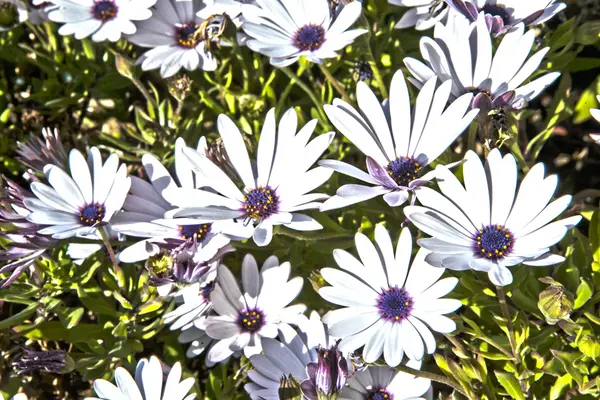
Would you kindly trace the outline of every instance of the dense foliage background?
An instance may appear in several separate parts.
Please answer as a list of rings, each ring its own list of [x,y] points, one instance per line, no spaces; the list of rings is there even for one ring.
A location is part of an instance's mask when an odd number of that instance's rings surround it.
[[[589,108],[598,108],[595,96],[600,93],[600,9],[595,1],[570,0],[566,12],[537,29],[537,46],[551,48],[539,72],[562,71],[562,77],[525,110],[502,122],[494,144],[517,157],[522,172],[541,160],[550,172],[559,174],[559,194],[572,193],[575,199],[566,214],[583,214],[585,219],[559,246],[568,261],[551,268],[516,267],[514,283],[506,288],[516,339],[514,352],[507,337],[507,320],[502,317],[497,296],[486,276],[469,271],[460,273],[460,283],[450,296],[461,300],[464,306],[454,317],[459,327],[453,335],[437,336],[439,348],[434,357],[426,356],[423,369],[450,377],[472,398],[596,399],[600,397],[600,291],[600,213],[596,212],[600,195],[600,146],[588,138],[590,132],[600,132],[600,125],[590,118]],[[275,106],[278,117],[289,107],[295,107],[302,125],[314,117],[319,120],[317,134],[335,130],[321,109],[338,95],[316,65],[302,61],[285,70],[273,68],[264,57],[243,47],[214,47],[220,65],[216,72],[193,71],[165,80],[156,72],[143,73],[133,63],[141,51],[123,39],[114,45],[59,36],[54,22],[37,25],[26,23],[0,35],[0,173],[23,184],[25,168],[15,152],[18,143],[39,135],[43,127],[57,128],[67,148],[99,147],[103,152],[114,152],[129,165],[131,175],[144,176],[139,158],[149,152],[171,167],[175,138],[182,137],[192,145],[204,134],[216,155],[221,151],[215,124],[218,114],[227,113],[245,133],[250,150],[255,146],[266,111]],[[243,388],[248,361],[236,359],[208,370],[202,358],[186,359],[185,349],[160,318],[174,306],[157,295],[142,265],[123,265],[128,284],[124,295],[120,295],[107,256],[100,252],[76,266],[63,247],[53,251],[52,260],[40,260],[33,274],[26,274],[0,292],[0,392],[8,397],[21,390],[36,399],[82,398],[92,394],[90,382],[99,377],[110,378],[117,364],[132,369],[139,358],[155,354],[168,364],[182,361],[186,376],[194,376],[199,399],[246,399]],[[316,270],[333,264],[332,249],[351,248],[356,231],[371,235],[376,223],[384,221],[393,238],[398,236],[404,218],[401,208],[391,208],[379,198],[341,210],[309,214],[325,227],[322,231],[300,233],[280,227],[268,247],[259,248],[250,241],[233,243],[237,251],[226,256],[225,263],[236,271],[245,253],[250,252],[261,262],[272,254],[291,262],[293,274],[307,279],[300,301],[323,313],[330,307],[312,290],[323,283]],[[371,30],[327,66],[353,97],[363,63],[375,63],[381,73],[366,82],[382,96],[392,77],[406,56],[419,57],[419,38],[428,32],[392,29],[404,9],[389,5],[386,0],[366,0],[361,24]],[[72,373],[57,375],[37,372],[17,375],[12,365],[24,348],[66,350],[76,363]],[[363,154],[338,134],[324,157],[364,166]],[[472,142],[468,131],[440,158],[440,163],[461,159]],[[350,179],[335,173],[323,191],[331,194]],[[434,383],[435,396],[462,398],[447,385]],[[474,148],[483,152],[477,138]]]

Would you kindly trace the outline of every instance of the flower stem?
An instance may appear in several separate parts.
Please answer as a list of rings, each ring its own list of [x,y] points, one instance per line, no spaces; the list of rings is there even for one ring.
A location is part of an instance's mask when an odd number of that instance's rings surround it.
[[[125,287],[125,277],[123,271],[120,267],[106,231],[104,227],[99,227],[98,231],[106,248],[112,263],[112,265],[118,285],[121,289]]]
[[[502,286],[496,286],[500,307],[504,317],[507,321],[508,337],[514,359],[518,364],[518,356],[516,343],[516,339],[512,322],[506,299],[506,295]]]
[[[311,89],[300,79],[298,75],[291,71],[289,67],[284,67],[280,69],[293,83],[298,85],[309,97],[315,105],[319,114],[323,119],[323,123],[327,124],[327,118],[323,111],[323,106],[321,102],[317,98]]]
[[[387,99],[389,96],[387,88],[385,84],[381,73],[378,67],[372,51],[369,45],[367,47],[368,50],[366,54],[366,57],[369,63],[375,79],[382,95],[384,99]]]
[[[349,104],[351,103],[351,100],[348,94],[342,86],[339,81],[336,80],[331,73],[327,67],[323,64],[319,64],[319,67],[327,79],[330,83],[341,96],[342,96],[343,100]]]
[[[437,374],[425,371],[414,369],[400,363],[395,369],[412,375],[416,377],[420,377],[444,384],[451,387],[463,395],[468,398],[469,396],[465,390],[461,387],[459,383],[447,377]]]

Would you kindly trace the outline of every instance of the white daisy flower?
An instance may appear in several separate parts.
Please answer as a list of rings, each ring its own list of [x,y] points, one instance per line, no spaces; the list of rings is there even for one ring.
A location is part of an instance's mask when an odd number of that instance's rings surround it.
[[[252,381],[244,386],[252,400],[279,400],[279,391],[283,378],[294,381],[294,384],[299,385],[309,378],[306,368],[311,364],[317,363],[319,347],[328,349],[335,344],[334,339],[330,337],[318,314],[313,311],[308,319],[305,315],[298,316],[297,323],[298,327],[297,331],[284,323],[279,326],[278,340],[274,338],[262,338],[263,354],[257,354],[250,357],[250,361],[254,369],[248,371],[248,377]]]
[[[309,193],[328,180],[333,171],[322,167],[309,169],[328,147],[334,135],[332,132],[320,135],[312,141],[308,142],[318,120],[309,121],[297,134],[297,116],[294,109],[288,110],[280,121],[277,134],[274,109],[267,114],[258,145],[255,174],[242,134],[231,119],[223,114],[218,117],[218,127],[228,158],[242,181],[244,187],[243,191],[217,166],[201,153],[187,147],[183,151],[197,170],[203,171],[208,180],[208,185],[219,194],[201,190],[192,190],[184,188],[174,188],[165,190],[177,205],[181,208],[173,213],[173,217],[187,217],[220,220],[240,219],[254,226],[253,240],[258,246],[265,246],[271,242],[274,225],[283,225],[291,229],[303,231],[323,229],[321,225],[310,217],[295,212],[310,209],[316,209],[321,205],[316,201],[328,198],[327,194]]]
[[[31,189],[36,198],[28,198],[23,201],[27,208],[34,210],[27,218],[30,222],[49,226],[39,230],[38,233],[49,235],[56,239],[63,239],[75,236],[95,238],[99,238],[98,229],[104,225],[108,225],[115,214],[121,209],[130,187],[131,183],[124,164],[119,165],[119,160],[117,154],[111,154],[103,165],[102,157],[97,147],[92,147],[89,152],[87,161],[79,151],[75,149],[71,150],[69,157],[70,175],[58,166],[49,164],[43,169],[50,186],[36,181],[31,184]]]
[[[392,242],[388,232],[381,224],[375,227],[375,247],[365,235],[357,232],[355,239],[360,261],[346,251],[338,249],[333,253],[336,264],[346,272],[331,268],[321,269],[321,275],[331,286],[320,288],[319,293],[326,301],[346,307],[328,312],[323,318],[323,322],[328,325],[330,334],[342,338],[339,347],[342,352],[349,353],[363,346],[363,358],[368,363],[373,363],[383,354],[386,363],[392,367],[400,364],[405,353],[412,360],[420,360],[425,353],[432,354],[436,348],[436,341],[430,330],[442,333],[451,333],[456,327],[454,321],[443,315],[453,312],[462,305],[458,300],[440,298],[450,292],[459,281],[455,278],[439,279],[445,271],[428,264],[425,260],[428,251],[420,249],[409,268],[412,251],[412,237],[409,228],[403,229],[394,254]]]
[[[432,77],[437,75],[440,81],[452,80],[452,97],[456,98],[466,93],[474,93],[473,107],[478,108],[486,115],[490,110],[504,107],[521,108],[529,101],[537,96],[560,76],[559,72],[548,73],[526,84],[521,86],[538,68],[543,58],[550,48],[546,47],[528,58],[534,42],[536,33],[533,29],[525,33],[523,23],[519,24],[511,31],[505,35],[494,54],[491,39],[483,12],[475,24],[469,24],[466,20],[446,25],[436,24],[434,39],[423,37],[420,43],[421,53],[425,63],[412,58],[405,58],[404,63],[414,77],[408,79],[420,89]]]
[[[270,57],[271,64],[277,67],[287,66],[295,62],[302,56],[315,63],[322,63],[322,59],[338,57],[337,52],[350,44],[359,36],[367,32],[365,29],[349,29],[356,21],[360,17],[362,6],[360,2],[356,1],[345,6],[337,16],[332,20],[329,1],[325,0],[313,0],[308,3],[304,0],[257,0],[258,6],[244,5],[242,9],[243,19],[242,29],[251,38],[246,43],[250,49]]]
[[[480,12],[484,13],[487,25],[490,32],[495,35],[500,35],[505,33],[521,22],[527,26],[540,24],[552,18],[561,11],[566,8],[566,4],[552,0],[530,0],[526,1],[516,0],[447,0],[448,4],[472,22],[476,21]]]
[[[124,211],[116,215],[112,223],[113,227],[116,231],[129,236],[148,238],[129,246],[120,253],[119,259],[124,262],[135,262],[147,259],[151,255],[157,254],[161,249],[174,250],[193,240],[198,244],[195,257],[204,260],[209,260],[221,249],[229,243],[230,237],[239,238],[249,238],[253,231],[241,223],[236,223],[232,220],[210,221],[191,219],[169,219],[169,211],[176,208],[173,204],[174,199],[168,197],[169,189],[182,187],[189,190],[193,190],[206,186],[207,180],[202,174],[194,172],[187,158],[182,154],[186,144],[180,137],[176,142],[175,151],[175,168],[178,184],[168,171],[154,156],[147,154],[141,158],[150,183],[136,177],[131,177],[132,186],[123,206]],[[198,144],[198,151],[205,152],[207,148],[205,139],[203,137]]]
[[[153,14],[151,18],[137,24],[138,30],[129,40],[133,43],[143,47],[153,48],[144,53],[138,61],[144,71],[160,68],[160,73],[163,78],[174,76],[182,67],[191,72],[199,68],[206,71],[214,71],[217,67],[217,61],[206,47],[205,43],[198,34],[204,20],[195,15],[207,5],[201,0],[180,1],[158,0],[152,9]]]
[[[600,122],[600,109],[590,109],[591,116],[597,121]],[[600,134],[590,134],[591,138],[597,143],[600,144]],[[598,95],[597,98],[598,102],[600,102],[600,95]]]
[[[435,266],[456,270],[467,270],[486,271],[493,285],[502,286],[510,284],[513,279],[509,267],[521,264],[536,266],[547,266],[562,262],[564,257],[550,253],[550,247],[559,242],[569,230],[581,220],[581,216],[575,216],[551,222],[567,208],[571,201],[571,195],[565,195],[549,204],[557,187],[558,179],[555,174],[544,179],[544,165],[538,162],[523,179],[517,194],[517,165],[513,156],[509,154],[503,157],[497,148],[489,153],[485,167],[473,151],[467,152],[464,165],[464,187],[452,173],[442,166],[438,166],[436,179],[441,193],[429,188],[421,187],[417,193],[417,198],[422,206],[411,206],[404,209],[406,217],[421,230],[434,237],[419,240],[419,245],[431,251],[425,260]]]
[[[339,99],[335,99],[332,105],[325,105],[324,110],[335,127],[367,156],[367,173],[345,162],[334,160],[321,160],[318,165],[330,168],[375,186],[351,184],[340,187],[336,195],[321,205],[321,211],[335,209],[383,195],[384,200],[391,206],[399,206],[407,200],[411,191],[432,179],[434,175],[433,171],[423,174],[424,168],[436,159],[464,130],[477,115],[478,110],[468,111],[472,98],[472,94],[463,95],[444,110],[450,95],[451,82],[447,81],[436,90],[436,77],[430,78],[418,95],[414,112],[411,117],[410,99],[403,73],[398,69],[392,80],[389,100],[384,101],[383,106],[366,83],[361,82],[357,84],[357,100],[360,111],[356,111],[353,107]]]
[[[18,25],[28,20],[29,14],[28,10],[22,2],[18,0],[0,0],[0,32],[4,32],[9,30]]]
[[[64,36],[74,34],[75,39],[82,39],[92,35],[92,40],[96,42],[107,40],[114,42],[118,41],[123,34],[130,35],[136,33],[136,26],[132,21],[141,21],[150,18],[152,14],[150,8],[157,0],[51,0],[58,7],[49,13],[49,19],[55,22],[64,23],[57,32]]]
[[[275,259],[267,260],[259,273],[256,262],[251,255],[247,255],[242,265],[242,282],[244,291],[242,292],[230,270],[221,264],[218,269],[217,285],[209,296],[217,316],[209,315],[205,322],[207,335],[218,341],[206,354],[209,362],[219,362],[229,357],[236,351],[242,351],[249,357],[262,351],[261,338],[273,338],[277,336],[279,326],[283,323],[295,323],[299,314],[306,310],[306,306],[300,304],[291,306],[287,305],[298,296],[303,284],[303,279],[299,276],[288,281],[291,267],[288,261],[278,266]]]
[[[204,329],[207,316],[211,313],[213,308],[210,299],[210,294],[216,286],[216,275],[218,263],[214,263],[208,271],[198,279],[196,283],[186,287],[174,294],[175,303],[179,303],[175,309],[165,315],[165,324],[170,325],[170,331],[180,330],[178,341],[183,344],[190,344],[186,352],[186,357],[191,358],[199,356],[209,347],[215,343],[212,338],[207,335]],[[216,363],[206,359],[205,362],[208,367],[213,367]],[[242,352],[235,352],[232,356],[239,357]],[[226,362],[229,358],[225,358],[222,362]]]
[[[356,373],[348,380],[348,386],[343,389],[337,400],[424,400],[428,397],[434,396],[426,396],[431,388],[431,384],[430,380],[395,370],[386,366],[371,366],[363,370]],[[409,361],[406,365],[414,369],[420,369],[421,365],[421,361]]]
[[[449,9],[445,1],[435,0],[388,0],[389,3],[395,5],[403,7],[410,7],[410,9],[405,12],[398,23],[393,27],[396,29],[403,29],[413,27],[417,30],[421,31],[431,29],[436,23],[444,21],[448,14]]]
[[[116,386],[106,380],[98,379],[94,381],[94,391],[99,398],[86,398],[86,400],[148,400],[152,399],[159,400],[192,400],[196,398],[195,394],[188,394],[194,384],[194,378],[190,378],[180,381],[182,377],[182,368],[179,362],[174,365],[166,375],[163,371],[163,367],[157,357],[153,356],[149,360],[141,359],[137,365],[134,379],[127,370],[121,367],[117,368],[115,372],[115,376]]]

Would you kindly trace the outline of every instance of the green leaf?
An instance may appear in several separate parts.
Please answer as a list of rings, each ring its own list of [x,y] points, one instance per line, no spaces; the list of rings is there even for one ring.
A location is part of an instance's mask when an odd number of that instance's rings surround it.
[[[20,324],[26,320],[35,313],[38,307],[38,303],[33,303],[20,312],[10,317],[5,319],[0,322],[0,330],[8,329],[12,327]]]
[[[160,309],[164,302],[163,298],[157,298],[147,302],[139,307],[138,315],[142,315],[153,312],[159,309]]]
[[[569,374],[565,374],[557,379],[555,383],[552,387],[550,391],[550,400],[555,400],[560,398],[569,390],[572,385],[572,379]]]
[[[43,322],[31,330],[25,331],[30,328],[25,326],[18,327],[17,332],[26,331],[25,337],[30,339],[54,341],[66,341],[70,343],[87,342],[91,340],[96,340],[103,337],[103,332],[101,327],[95,324],[81,323],[78,325],[76,329],[67,329],[58,321],[50,321],[46,322]]]
[[[97,313],[107,315],[116,318],[117,314],[115,307],[115,303],[108,300],[108,298],[104,295],[99,287],[84,287],[78,286],[77,291],[79,298],[86,308]]]
[[[596,211],[592,216],[589,227],[589,236],[591,247],[593,250],[593,260],[600,263],[600,211]]]
[[[84,307],[80,307],[75,309],[66,309],[56,312],[66,329],[70,329],[76,326],[80,321],[85,311]]]
[[[581,282],[576,292],[574,305],[574,309],[578,309],[584,305],[593,295],[593,289],[591,285],[585,280],[581,277]]]
[[[512,399],[521,400],[526,400],[518,380],[514,375],[506,372],[494,371],[495,375],[499,382],[511,397]]]
[[[116,343],[114,347],[109,351],[109,355],[120,358],[125,358],[131,355],[135,355],[135,354],[143,351],[143,345],[141,341],[132,339],[126,339],[128,340],[123,340]]]
[[[592,358],[595,362],[600,356],[600,343],[596,340],[594,336],[590,335],[584,335],[579,341],[578,345],[581,352],[586,356]]]
[[[600,38],[600,21],[589,21],[582,24],[577,30],[575,37],[575,41],[580,44],[587,45],[594,45]]]
[[[583,384],[583,376],[575,366],[575,362],[581,358],[580,354],[571,353],[550,349],[551,352],[561,363],[566,372],[575,380],[580,388]]]

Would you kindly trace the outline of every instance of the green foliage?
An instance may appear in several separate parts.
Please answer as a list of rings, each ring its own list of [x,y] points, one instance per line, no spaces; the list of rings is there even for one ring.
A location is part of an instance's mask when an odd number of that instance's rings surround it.
[[[598,192],[582,192],[597,184],[597,172],[591,177],[581,173],[582,163],[597,170],[600,157],[586,138],[591,123],[589,109],[598,106],[594,97],[600,92],[600,78],[586,76],[600,66],[600,23],[569,12],[566,21],[538,27],[536,50],[551,47],[539,72],[562,71],[560,82],[541,97],[540,103],[508,116],[491,141],[504,151],[514,153],[522,173],[541,160],[561,176],[560,192],[577,194],[571,214],[584,213],[590,221],[568,234],[557,248],[567,259],[553,268],[513,267],[514,283],[507,288],[509,318],[502,311],[498,295],[485,276],[471,271],[445,272],[461,281],[451,295],[464,305],[454,317],[459,328],[450,335],[436,335],[438,350],[423,360],[423,370],[443,376],[453,385],[433,384],[439,398],[508,399],[600,399],[600,276],[600,212],[596,211]],[[219,66],[216,72],[190,71],[165,81],[155,72],[142,72],[135,62],[141,51],[124,40],[109,45],[59,36],[55,24],[32,25],[27,23],[0,35],[0,168],[3,175],[19,180],[24,170],[15,153],[17,142],[39,134],[42,127],[57,127],[69,148],[99,147],[104,153],[113,152],[129,165],[129,174],[142,177],[141,156],[151,153],[167,166],[172,167],[175,138],[183,137],[190,146],[206,135],[214,153],[221,154],[214,121],[221,112],[229,115],[244,132],[248,147],[254,152],[266,112],[274,107],[279,118],[288,107],[297,110],[301,126],[313,118],[318,120],[317,135],[334,130],[322,109],[339,95],[317,66],[304,60],[284,70],[271,67],[266,58],[241,47],[216,49]],[[55,382],[56,398],[81,398],[92,395],[89,382],[98,378],[110,379],[119,364],[132,371],[138,359],[156,353],[166,363],[183,362],[185,377],[195,376],[198,399],[233,400],[248,398],[243,389],[249,365],[246,358],[208,369],[201,358],[186,359],[187,345],[182,345],[164,323],[164,316],[175,305],[158,295],[142,265],[123,265],[123,276],[116,273],[102,250],[77,266],[62,248],[35,263],[32,273],[0,291],[0,393],[11,396],[21,388],[38,397],[44,385],[14,375],[9,363],[23,345],[67,349],[75,364],[73,388],[62,377]],[[404,217],[401,209],[389,207],[379,198],[341,210],[309,214],[325,227],[317,232],[299,232],[279,227],[269,247],[257,248],[251,241],[235,243],[236,253],[227,256],[227,265],[238,270],[243,255],[250,251],[260,262],[272,254],[291,262],[293,273],[307,279],[300,300],[322,314],[330,307],[315,292],[324,282],[316,270],[333,265],[332,250],[352,248],[355,231],[372,235],[375,224],[383,222],[397,239]],[[420,31],[391,29],[403,11],[384,0],[365,1],[365,16],[360,22],[372,30],[346,49],[339,59],[330,60],[327,67],[351,96],[355,93],[354,61],[366,61],[376,68],[374,78],[366,82],[384,97],[394,72],[403,67],[403,57],[419,57]],[[364,166],[364,156],[339,134],[323,157]],[[476,125],[439,159],[445,163],[459,160],[469,148],[484,150]],[[335,173],[322,191],[332,194],[350,178]],[[553,162],[565,153],[569,164],[567,172]],[[117,248],[131,243],[112,243]]]

